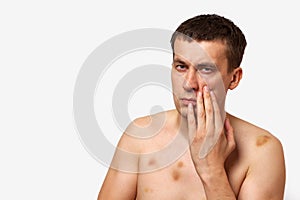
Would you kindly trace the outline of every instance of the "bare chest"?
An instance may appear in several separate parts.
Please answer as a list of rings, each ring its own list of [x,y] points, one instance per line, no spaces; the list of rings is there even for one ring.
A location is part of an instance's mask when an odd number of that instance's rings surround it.
[[[179,200],[205,200],[206,198],[204,189],[201,181],[195,169],[188,150],[178,159],[169,165],[153,171],[139,174],[138,178],[137,193],[137,199],[140,200],[157,199],[166,200],[170,199]],[[228,168],[228,178],[231,185],[237,195],[241,185],[244,178],[243,174],[245,173],[246,169],[236,161],[236,164],[231,164]],[[158,165],[157,160],[155,157],[143,160],[144,164],[153,165]]]

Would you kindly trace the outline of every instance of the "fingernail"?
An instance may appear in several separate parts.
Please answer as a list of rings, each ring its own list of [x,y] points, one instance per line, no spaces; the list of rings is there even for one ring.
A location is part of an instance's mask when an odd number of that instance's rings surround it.
[[[204,88],[205,92],[209,92],[209,88],[206,86],[204,86]]]

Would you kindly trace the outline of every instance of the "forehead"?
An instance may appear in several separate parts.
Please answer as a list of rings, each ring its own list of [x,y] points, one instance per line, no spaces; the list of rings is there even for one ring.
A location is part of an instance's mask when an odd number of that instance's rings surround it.
[[[194,40],[190,42],[190,41],[185,40],[178,38],[177,38],[174,43],[174,59],[179,59],[185,62],[187,62],[196,65],[202,62],[210,62],[218,66],[222,66],[227,67],[226,46],[223,42],[219,40],[213,41],[202,41],[198,42]]]

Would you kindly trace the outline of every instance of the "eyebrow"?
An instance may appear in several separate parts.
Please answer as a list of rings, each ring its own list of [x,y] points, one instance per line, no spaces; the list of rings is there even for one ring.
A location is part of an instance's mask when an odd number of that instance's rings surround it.
[[[217,69],[218,68],[216,64],[209,62],[202,62],[204,63],[200,63],[195,66],[198,68],[208,67]]]
[[[187,63],[179,58],[175,58],[174,57],[173,62],[176,62],[181,64],[185,64]]]
[[[208,67],[216,69],[218,68],[217,65],[211,62],[203,62],[196,65],[196,67],[197,69],[205,67]],[[182,64],[187,65],[187,63],[179,58],[177,57],[178,58],[174,58],[173,62],[179,63]]]

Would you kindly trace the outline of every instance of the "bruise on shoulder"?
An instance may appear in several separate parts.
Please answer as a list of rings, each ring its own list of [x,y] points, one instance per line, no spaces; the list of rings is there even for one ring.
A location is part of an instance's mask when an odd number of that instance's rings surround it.
[[[270,136],[264,135],[260,135],[262,136],[258,136],[256,140],[256,146],[259,147],[264,145],[271,139]]]
[[[144,192],[147,193],[152,193],[153,191],[153,189],[146,187],[145,189],[144,187]]]

